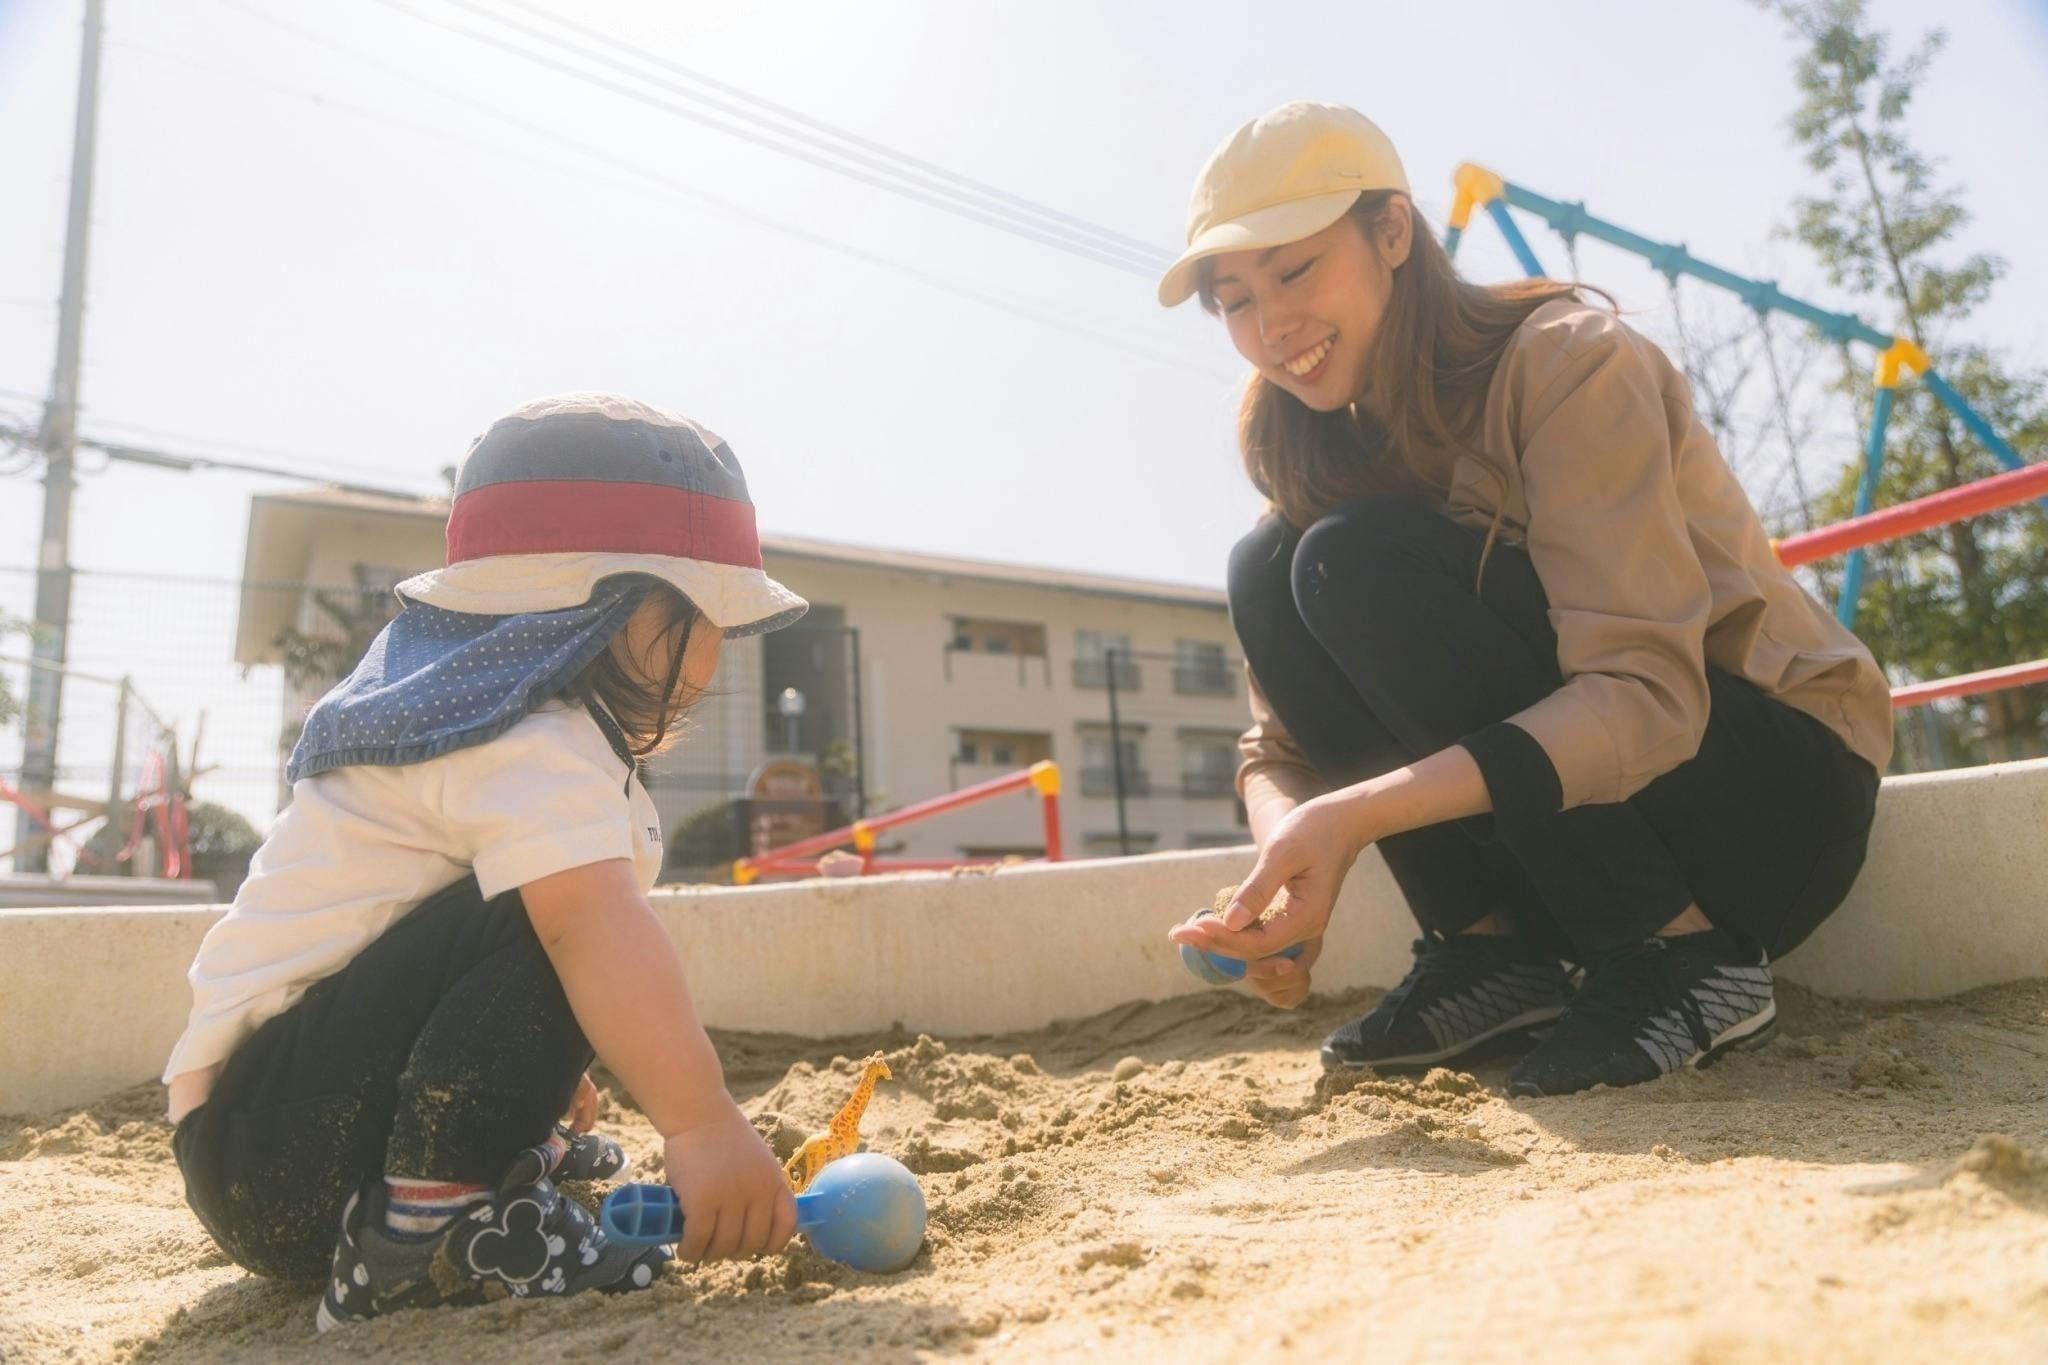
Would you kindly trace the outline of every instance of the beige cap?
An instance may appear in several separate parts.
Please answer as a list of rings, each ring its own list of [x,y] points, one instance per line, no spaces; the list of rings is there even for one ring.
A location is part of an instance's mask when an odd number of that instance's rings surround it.
[[[1176,306],[1196,292],[1199,261],[1224,252],[1278,246],[1310,236],[1337,221],[1366,191],[1409,189],[1404,170],[1390,139],[1376,125],[1348,106],[1297,101],[1283,106],[1244,125],[1214,152],[1198,177],[1189,208],[1186,250],[1162,278],[1157,295],[1163,306]]]

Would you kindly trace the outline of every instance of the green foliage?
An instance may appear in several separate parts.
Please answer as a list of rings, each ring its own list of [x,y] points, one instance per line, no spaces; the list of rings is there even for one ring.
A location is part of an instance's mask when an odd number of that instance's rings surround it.
[[[746,853],[736,811],[737,801],[728,801],[705,807],[686,818],[672,833],[666,845],[665,865],[675,869],[719,869]]]
[[[11,724],[21,715],[22,699],[14,695],[5,673],[0,673],[0,726]],[[30,629],[28,623],[0,612],[0,641],[4,641],[11,635],[29,635]]]
[[[188,834],[194,877],[216,883],[221,900],[231,900],[247,874],[252,857],[263,837],[247,819],[227,807],[204,801],[194,801],[188,804]],[[152,875],[155,868],[136,868],[116,862],[132,828],[133,807],[124,805],[91,836],[84,849],[88,860],[81,869],[99,875]]]
[[[1903,58],[1892,60],[1890,36],[1870,26],[1862,0],[1760,0],[1808,44],[1794,66],[1801,101],[1789,124],[1826,191],[1795,201],[1793,234],[1814,252],[1833,284],[1884,302],[1885,321],[1928,351],[1942,375],[2028,463],[2048,457],[2048,387],[2040,373],[2018,370],[1989,350],[1964,344],[1968,319],[2004,275],[2005,262],[1987,253],[1958,254],[1951,239],[1971,219],[1958,186],[1939,184],[1940,163],[1911,144],[1908,115],[1917,89],[1944,45],[1940,31],[1928,32]],[[2048,518],[2032,503],[1874,549],[1857,626],[1881,658],[1915,678],[1936,678],[2048,655]],[[1908,379],[1899,389],[1875,505],[1889,506],[1997,473],[2001,468],[1923,388]],[[2048,687],[1973,700],[1988,758],[2008,757],[2035,747]],[[1821,500],[1822,520],[1839,520],[1853,513],[1858,471],[1851,467]],[[1841,384],[1868,420],[1874,389],[1865,364],[1846,359]],[[1822,572],[1830,589],[1839,584],[1838,564]]]

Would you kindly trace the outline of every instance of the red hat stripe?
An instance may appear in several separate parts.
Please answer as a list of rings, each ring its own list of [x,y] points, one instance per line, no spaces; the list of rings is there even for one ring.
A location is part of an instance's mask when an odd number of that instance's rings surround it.
[[[556,553],[597,553],[665,555],[750,568],[762,567],[754,506],[748,503],[662,485],[584,480],[535,480],[479,486],[455,498],[446,530],[448,564],[498,555]]]

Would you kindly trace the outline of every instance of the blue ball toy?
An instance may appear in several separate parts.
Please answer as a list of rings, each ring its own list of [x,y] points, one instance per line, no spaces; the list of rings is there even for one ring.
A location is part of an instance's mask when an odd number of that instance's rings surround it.
[[[806,1192],[797,1196],[798,1226],[819,1255],[864,1271],[887,1274],[907,1268],[922,1245],[927,1221],[925,1199],[915,1176],[898,1161],[878,1153],[860,1153],[832,1162],[820,1172]],[[683,1223],[675,1192],[666,1184],[633,1184],[614,1190],[603,1202],[599,1221],[609,1237],[628,1245],[656,1245],[681,1239]]]
[[[1182,962],[1189,972],[1208,985],[1228,985],[1243,980],[1248,966],[1244,959],[1204,951],[1188,944],[1179,944],[1179,950]],[[1274,956],[1292,959],[1298,958],[1306,946],[1297,942]],[[1206,908],[1196,912],[1187,922],[1192,923],[1217,912]]]

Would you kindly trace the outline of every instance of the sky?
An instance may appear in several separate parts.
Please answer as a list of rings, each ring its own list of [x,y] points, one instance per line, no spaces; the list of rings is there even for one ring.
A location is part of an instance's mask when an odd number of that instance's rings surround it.
[[[82,388],[87,433],[428,493],[490,419],[529,396],[577,388],[616,389],[687,412],[727,439],[745,466],[765,532],[1218,586],[1229,546],[1257,512],[1231,438],[1239,365],[1213,318],[1156,306],[1153,282],[941,213],[559,74],[436,24],[489,27],[448,0],[108,0]],[[1465,158],[1705,258],[1850,307],[1781,230],[1810,178],[1786,130],[1795,46],[1778,21],[1746,2],[1328,3],[1267,9],[1217,3],[965,5],[929,0],[757,4],[539,0],[648,51],[881,143],[1169,250],[1181,242],[1189,186],[1210,150],[1244,120],[1292,98],[1346,101],[1381,123],[1401,150],[1422,211],[1440,225],[1455,165]],[[2032,173],[2048,108],[2048,5],[2039,0],[1958,0],[1939,9],[1951,40],[1916,101],[1914,134],[1976,213],[1959,245],[2003,255],[2010,271],[1973,335],[2032,368],[2048,364],[2048,188]],[[51,375],[83,0],[0,0],[0,415],[32,423]],[[240,573],[249,495],[290,485],[275,479],[107,466],[86,453],[71,552],[80,568],[223,579]],[[1667,308],[1663,282],[1630,258],[1588,242],[1579,263],[1656,335]],[[40,486],[0,476],[0,568],[33,563]],[[1518,274],[1489,224],[1475,224],[1459,262],[1476,279]],[[1900,50],[1929,24],[1927,6],[1872,0]],[[1538,254],[1562,266],[1557,239],[1525,223]]]

